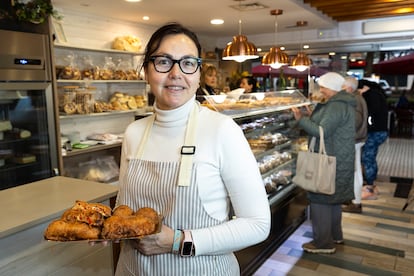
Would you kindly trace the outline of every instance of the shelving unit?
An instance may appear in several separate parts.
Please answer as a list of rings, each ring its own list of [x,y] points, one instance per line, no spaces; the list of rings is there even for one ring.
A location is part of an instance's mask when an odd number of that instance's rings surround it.
[[[128,125],[135,120],[136,117],[146,113],[146,107],[136,109],[111,111],[107,112],[82,114],[67,114],[61,113],[59,117],[60,133],[64,136],[75,131],[79,133],[79,137],[81,141],[86,140],[89,135],[99,133],[122,134]],[[55,64],[60,67],[68,65],[68,56],[72,57],[72,61],[81,71],[85,57],[86,58],[101,69],[105,64],[105,58],[110,57],[115,64],[130,64],[131,68],[123,68],[126,70],[132,68],[136,70],[140,69],[143,53],[131,52],[108,49],[97,49],[61,44],[54,44],[55,60]],[[112,95],[116,92],[132,96],[141,95],[146,97],[146,83],[143,79],[134,80],[100,79],[96,80],[86,79],[59,79],[57,75],[56,85],[58,89],[58,93],[62,93],[63,87],[67,87],[94,88],[92,97],[96,100],[102,101],[108,103]],[[62,155],[63,165],[63,175],[75,177],[79,164],[86,163],[95,159],[107,156],[113,156],[115,160],[119,165],[121,142],[116,142],[109,144],[101,144],[95,145],[82,149],[73,149],[70,151],[63,151]]]

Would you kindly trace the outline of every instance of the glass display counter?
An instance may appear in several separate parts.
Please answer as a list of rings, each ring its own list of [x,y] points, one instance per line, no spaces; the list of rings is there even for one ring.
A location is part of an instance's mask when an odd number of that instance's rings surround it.
[[[240,118],[253,115],[279,111],[288,109],[293,106],[298,106],[309,105],[310,101],[298,90],[294,89],[295,90],[288,90],[268,92],[262,92],[243,94],[231,94],[231,91],[227,94],[204,96],[205,100],[201,104],[208,107],[211,109],[233,117],[234,118]]]
[[[241,94],[237,95],[233,94],[205,96],[201,104],[211,109],[230,116],[242,129],[257,160],[258,166],[262,175],[264,185],[268,196],[272,219],[270,236],[263,242],[235,253],[239,261],[242,275],[252,275],[257,268],[273,253],[306,218],[306,208],[308,204],[306,198],[306,192],[291,182],[292,177],[295,171],[296,158],[298,149],[306,149],[307,137],[301,137],[300,129],[295,127],[295,122],[291,108],[296,107],[301,108],[312,103],[298,90],[286,90],[272,92]]]

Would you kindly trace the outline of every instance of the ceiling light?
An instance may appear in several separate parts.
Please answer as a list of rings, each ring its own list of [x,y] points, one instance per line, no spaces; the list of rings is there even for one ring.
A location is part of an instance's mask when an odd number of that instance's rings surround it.
[[[124,0],[127,2],[141,2],[141,0]]]
[[[237,62],[244,62],[245,60],[258,58],[257,49],[253,43],[249,42],[246,36],[242,35],[241,26],[242,21],[239,18],[239,35],[233,37],[232,42],[228,43],[224,49],[222,55],[222,60],[233,60]],[[234,0],[239,1],[239,5],[243,0]]]
[[[213,25],[220,25],[224,23],[224,20],[222,19],[213,19],[209,22]]]
[[[246,36],[240,34],[238,35],[233,37],[233,38],[232,42],[228,43],[224,50],[223,51],[222,59],[225,60],[233,60],[239,62],[243,62],[246,60],[251,59],[255,59],[259,57],[257,54],[257,50],[256,46],[252,43],[248,41]]]
[[[147,21],[151,18],[148,16],[143,16],[143,18],[141,18],[145,21]]]
[[[292,61],[290,67],[295,69],[298,71],[302,72],[309,68],[309,67],[312,63],[312,60],[302,51],[300,51],[295,58],[294,57]],[[307,26],[307,21],[298,21],[296,24],[297,27],[302,27]],[[301,32],[301,44],[302,42],[302,30]],[[303,49],[303,46],[300,48]]]
[[[277,69],[284,65],[288,64],[289,63],[289,59],[288,55],[281,50],[276,46],[277,38],[277,26],[278,28],[277,20],[277,16],[283,14],[283,10],[277,9],[273,10],[271,10],[270,14],[275,17],[275,35],[274,42],[275,46],[271,47],[269,52],[264,55],[262,59],[262,64],[265,65],[270,65],[272,68]]]
[[[292,61],[291,67],[301,72],[305,71],[312,63],[311,59],[303,52],[299,52],[295,58]]]

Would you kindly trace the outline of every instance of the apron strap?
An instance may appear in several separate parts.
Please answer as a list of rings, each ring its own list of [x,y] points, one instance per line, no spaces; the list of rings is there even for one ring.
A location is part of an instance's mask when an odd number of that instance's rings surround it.
[[[196,149],[195,144],[196,128],[198,120],[198,116],[199,112],[198,107],[198,103],[195,103],[190,114],[186,130],[184,144],[181,148],[181,160],[178,179],[178,186],[189,186],[190,184],[192,171],[193,159]]]
[[[144,151],[144,149],[150,133],[151,133],[152,127],[155,120],[155,114],[152,114],[146,127],[143,135],[142,140],[138,147],[137,151],[136,156],[138,159],[141,159]]]

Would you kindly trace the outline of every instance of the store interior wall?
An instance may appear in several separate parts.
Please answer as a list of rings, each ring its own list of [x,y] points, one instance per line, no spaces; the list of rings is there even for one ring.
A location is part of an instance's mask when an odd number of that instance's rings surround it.
[[[119,20],[110,18],[104,18],[91,15],[85,16],[85,14],[65,10],[61,12],[63,19],[59,22],[62,28],[66,39],[63,43],[68,45],[96,49],[111,49],[111,45],[114,39],[119,36],[123,36],[132,35],[140,39],[142,45],[141,52],[144,52],[145,47],[150,37],[157,27],[140,24],[132,22]],[[204,51],[214,51],[217,43],[215,38],[199,35],[199,39],[202,45]]]

